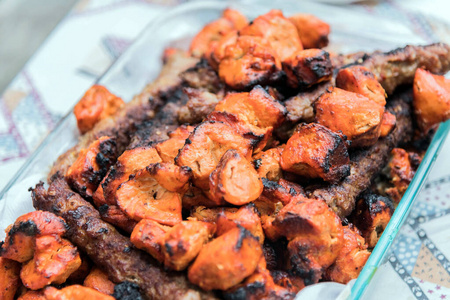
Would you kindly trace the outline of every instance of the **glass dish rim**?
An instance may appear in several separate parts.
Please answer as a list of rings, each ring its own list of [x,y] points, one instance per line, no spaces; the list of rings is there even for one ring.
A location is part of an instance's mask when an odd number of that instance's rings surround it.
[[[351,293],[348,299],[359,299],[363,294],[371,279],[380,265],[400,228],[405,221],[421,189],[426,181],[428,175],[450,130],[450,120],[439,126],[413,179],[401,200],[385,230],[381,237],[351,289]],[[246,5],[257,2],[255,0],[231,1],[200,0],[198,1],[186,2],[171,8],[155,18],[148,24],[136,38],[131,46],[114,61],[95,82],[94,84],[101,84],[102,80],[115,68],[120,67],[121,63],[127,59],[127,53],[132,52],[133,46],[139,43],[148,32],[166,19],[172,18],[177,15],[198,9],[216,8],[219,9],[236,4]],[[28,166],[52,140],[54,136],[58,134],[58,130],[72,116],[72,108],[58,122],[33,152],[0,192],[0,200],[2,200],[9,190],[17,181]],[[333,6],[328,4],[313,2],[309,2],[314,6]]]

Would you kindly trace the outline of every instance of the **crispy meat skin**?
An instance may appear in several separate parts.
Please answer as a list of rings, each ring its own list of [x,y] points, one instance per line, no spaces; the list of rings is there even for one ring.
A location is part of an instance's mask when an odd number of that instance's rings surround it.
[[[108,136],[115,139],[119,155],[128,144],[133,133],[136,129],[136,125],[155,116],[155,111],[164,104],[164,100],[169,96],[176,87],[181,84],[181,78],[177,75],[181,72],[195,65],[198,61],[198,59],[188,56],[183,51],[179,51],[169,57],[158,78],[153,82],[147,85],[141,93],[135,96],[131,102],[125,104],[123,108],[110,117],[104,119],[97,123],[94,128],[79,138],[78,144],[70,149],[59,157],[55,163],[48,176],[48,182],[52,182],[51,177],[59,171],[64,174],[77,158],[78,154],[81,149],[85,148],[95,140],[102,136]]]
[[[388,136],[380,140],[368,149],[362,150],[355,154],[351,159],[351,163],[350,175],[344,179],[341,183],[318,189],[312,192],[312,196],[318,198],[325,200],[330,207],[341,217],[349,216],[355,205],[356,197],[370,186],[372,180],[381,170],[388,158],[390,151],[399,144],[408,140],[412,135],[412,125],[410,109],[407,103],[411,103],[411,91],[401,93],[389,101],[388,110],[397,116],[397,126]]]
[[[358,52],[352,55],[338,56],[332,58],[332,64],[336,71],[345,64],[356,65],[362,65],[375,75],[385,90],[387,94],[392,94],[396,87],[402,84],[412,83],[416,69],[421,67],[425,68],[433,73],[446,73],[450,68],[450,46],[440,43],[426,46],[408,46],[384,53],[382,52],[375,52],[369,55]],[[297,95],[287,100],[285,104],[289,112],[287,119],[292,122],[297,122],[301,120],[309,121],[313,116],[312,105],[320,95],[324,93],[328,87],[332,86],[333,81],[318,86],[318,88],[311,91],[302,91]]]
[[[183,274],[164,272],[151,257],[139,250],[135,249],[129,240],[117,232],[114,227],[101,220],[99,214],[92,205],[85,201],[77,194],[71,191],[66,182],[60,177],[54,176],[47,194],[42,183],[37,185],[32,191],[34,208],[50,211],[65,219],[70,228],[67,233],[67,237],[79,248],[87,253],[89,257],[105,270],[114,282],[130,281],[139,285],[143,294],[149,299],[180,299],[190,296],[194,299],[214,299],[213,295],[204,292],[189,284]]]

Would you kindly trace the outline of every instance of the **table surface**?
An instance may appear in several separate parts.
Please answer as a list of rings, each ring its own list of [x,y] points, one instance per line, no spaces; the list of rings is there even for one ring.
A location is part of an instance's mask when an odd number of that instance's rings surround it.
[[[125,50],[152,19],[165,11],[172,5],[176,5],[178,1],[112,0],[80,0],[60,23],[8,86],[0,99],[0,191],[39,144],[65,114],[69,111],[82,95],[111,64]],[[450,299],[450,265],[445,257],[450,257],[450,228],[441,224],[449,223],[447,215],[450,211],[450,162],[447,155],[441,155],[431,173],[425,188],[421,193],[407,224],[402,229],[389,256],[389,264],[375,276],[374,281],[383,284],[386,288],[370,291],[376,299],[382,296],[388,299],[404,299],[408,296],[419,299]],[[443,0],[421,1],[417,0],[405,1],[397,0],[380,2],[368,1],[358,5],[351,5],[348,9],[359,9],[373,14],[397,19],[411,27],[416,33],[429,42],[440,41],[450,43],[450,27],[445,23],[449,21],[450,1]],[[450,142],[448,138],[441,153],[450,153]],[[417,226],[416,221],[427,216],[427,221]]]

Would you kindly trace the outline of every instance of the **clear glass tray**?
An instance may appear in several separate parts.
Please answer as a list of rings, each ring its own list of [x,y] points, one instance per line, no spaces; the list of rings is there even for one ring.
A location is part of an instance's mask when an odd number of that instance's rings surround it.
[[[273,8],[281,9],[287,16],[299,12],[312,13],[330,24],[332,31],[328,50],[338,53],[347,53],[359,51],[389,50],[409,44],[424,44],[425,42],[405,26],[392,20],[383,19],[349,9],[303,1],[273,0],[261,1],[194,1],[179,6],[154,21],[100,79],[98,83],[104,85],[114,93],[128,101],[143,88],[145,84],[156,77],[161,67],[161,55],[166,46],[187,48],[190,40],[205,24],[219,17],[224,8],[229,7],[237,9],[249,17],[253,18]],[[46,175],[55,159],[77,142],[78,134],[74,117],[70,111],[59,123],[38,148],[0,194],[0,240],[4,239],[4,229],[20,215],[33,209],[27,189],[41,180],[45,181]],[[441,125],[434,138],[421,165],[389,224],[353,287],[349,298],[358,299],[363,293],[374,273],[380,265],[397,232],[407,216],[414,201],[424,182],[444,140],[450,129],[450,122]]]

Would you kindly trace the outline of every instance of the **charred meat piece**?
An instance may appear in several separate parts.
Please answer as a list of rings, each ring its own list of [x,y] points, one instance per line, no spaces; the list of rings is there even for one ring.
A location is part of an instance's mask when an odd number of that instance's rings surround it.
[[[392,149],[400,144],[407,142],[412,137],[412,128],[411,115],[408,103],[410,103],[412,97],[411,93],[405,92],[390,100],[388,107],[389,111],[397,117],[397,124],[394,130],[386,137],[380,140],[373,146],[365,150],[357,151],[354,155],[350,157],[351,163],[350,175],[340,183],[321,188],[318,188],[311,193],[312,197],[322,199],[341,217],[347,216],[353,211],[358,195],[367,189],[371,185],[372,181],[381,171],[387,160]]]
[[[304,279],[306,285],[317,283],[322,276],[324,271],[333,264],[339,252],[343,245],[343,229],[339,218],[328,206],[325,202],[318,199],[311,199],[301,196],[296,196],[292,201],[279,211],[272,224],[276,233],[280,236],[284,236],[289,240],[288,247],[290,262],[290,269],[297,275]]]
[[[103,220],[125,231],[125,232],[132,233],[133,229],[137,223],[136,221],[132,219],[122,211],[118,205],[112,205],[104,204],[97,208]]]
[[[243,205],[257,199],[260,195],[263,189],[263,185],[259,178],[257,173],[250,162],[244,157],[240,155],[238,151],[230,149],[224,154],[218,164],[215,170],[211,173],[209,183],[209,188],[211,195],[215,201],[219,202],[222,200],[235,205]]]
[[[15,223],[7,228],[7,236],[0,250],[0,254],[3,258],[7,258],[13,260],[23,263],[33,258],[35,246],[35,239],[39,237],[50,235],[57,236],[62,236],[67,230],[66,226],[67,226],[63,219],[51,213],[44,211],[34,211],[23,215],[16,219]]]
[[[228,290],[224,294],[224,298],[229,299],[236,300],[240,299],[244,300],[271,299],[277,299],[281,300],[294,299],[295,294],[283,287],[275,284],[270,272],[266,269],[266,263],[264,257],[262,257],[254,273],[247,278],[244,282]]]
[[[63,284],[69,276],[81,266],[81,260],[77,248],[68,241],[63,239],[56,235],[44,235],[46,236],[37,237],[35,242],[34,255],[33,259],[24,264],[20,273],[20,277],[25,287],[34,290],[40,289],[50,284]]]
[[[366,147],[375,144],[380,135],[381,122],[384,111],[384,107],[370,99],[362,95],[351,92],[348,92],[338,88],[333,88],[331,91],[324,94],[315,102],[314,106],[316,113],[316,122],[327,127],[335,132],[341,132],[351,143],[351,147]]]
[[[310,14],[296,14],[288,18],[295,26],[297,30],[302,44],[305,49],[316,48],[322,48],[327,46],[329,41],[328,36],[330,33],[330,26],[325,22],[321,20],[315,16]]]
[[[406,191],[409,185],[415,174],[416,168],[411,162],[410,154],[401,148],[394,148],[391,153],[392,155],[388,164],[390,183],[394,186],[385,190],[386,194],[390,196],[393,201],[397,204],[399,203],[403,195]]]
[[[196,89],[190,88],[186,88],[182,91],[187,95],[189,99],[185,105],[181,107],[178,113],[178,121],[181,123],[196,124],[202,122],[205,117],[212,112],[213,112],[218,102],[222,100],[223,96],[222,94],[217,94],[211,93],[207,91]]]
[[[166,225],[162,225],[155,221],[148,219],[143,219],[135,226],[132,233],[131,232],[130,240],[137,248],[145,251],[151,255],[160,262],[164,262],[163,246],[165,234],[172,228]]]
[[[196,65],[186,70],[179,75],[182,80],[184,85],[200,93],[204,91],[214,94],[218,96],[223,93],[224,84],[220,80],[216,72],[209,63],[207,59],[201,59]]]
[[[376,52],[371,55],[364,57],[360,64],[370,70],[375,76],[385,90],[388,95],[392,94],[397,86],[405,84],[412,84],[416,69],[423,68],[435,74],[445,74],[450,68],[450,46],[442,43],[438,43],[425,46],[407,46],[403,48],[399,48],[386,53]]]
[[[171,97],[176,89],[180,86],[182,81],[178,75],[183,71],[195,65],[199,61],[182,51],[175,51],[167,60],[160,73],[159,77],[153,82],[147,85],[140,94],[135,96],[132,101],[126,104],[112,116],[104,119],[97,123],[94,128],[79,138],[78,144],[59,157],[53,166],[48,176],[48,182],[52,182],[52,176],[58,172],[62,174],[66,173],[68,168],[75,162],[79,155],[78,154],[81,150],[86,148],[94,141],[103,136],[108,136],[115,140],[117,149],[117,155],[123,152],[130,141],[139,124],[155,116],[156,110],[162,106],[166,100]]]
[[[260,178],[266,178],[272,181],[278,181],[283,176],[282,171],[280,164],[281,157],[284,147],[279,147],[275,148],[271,148],[263,152],[260,152],[253,156],[253,164]]]
[[[414,97],[413,104],[415,113],[419,127],[426,133],[432,128],[437,126],[441,122],[443,122],[450,118],[450,79],[446,79],[445,77],[433,74],[422,69],[417,69],[414,79],[413,87]]]
[[[193,177],[193,181],[196,186],[204,190],[209,190],[209,176],[216,167],[225,152],[230,149],[236,150],[244,157],[249,159],[251,156],[251,145],[249,141],[241,136],[235,129],[223,123],[208,121],[201,124],[196,128],[186,141],[185,145],[180,151],[175,160],[179,166],[186,166],[192,169]]]
[[[351,67],[344,68],[339,71],[336,78],[336,87],[340,88],[344,90],[360,94],[374,101],[384,107],[386,103],[386,95],[385,91],[381,85],[377,80],[373,74],[366,68],[362,66],[349,66]]]
[[[90,288],[94,289],[102,293],[107,295],[111,295],[114,293],[114,289],[115,285],[113,282],[108,279],[108,275],[100,269],[96,267],[94,267],[84,281],[83,285]]]
[[[357,201],[355,210],[350,218],[357,228],[361,230],[361,234],[364,238],[369,248],[374,248],[387,225],[394,211],[394,207],[392,202],[389,198],[373,194],[363,194],[359,200]]]
[[[0,294],[3,299],[7,300],[14,299],[14,296],[21,284],[19,275],[21,266],[18,262],[0,256]]]
[[[328,51],[317,49],[309,49],[297,52],[292,56],[283,61],[283,69],[286,73],[288,80],[288,84],[293,88],[307,88],[319,83],[330,80],[332,76],[332,66]]]
[[[269,43],[270,47],[275,51],[277,57],[283,62],[287,59],[303,49],[296,27],[290,20],[286,18],[280,10],[272,10],[267,13],[259,16],[255,19],[247,26],[240,30],[239,34],[245,36],[253,36],[260,37]]]
[[[344,243],[334,264],[327,269],[325,276],[327,279],[335,282],[346,284],[351,280],[357,278],[371,253],[367,249],[367,245],[357,229],[351,223],[347,226],[344,226]]]
[[[64,218],[68,224],[70,229],[67,233],[67,237],[79,248],[83,251],[107,273],[113,282],[120,282],[127,281],[138,284],[143,294],[146,298],[161,299],[189,297],[196,299],[214,299],[212,295],[200,291],[188,283],[184,275],[164,272],[150,256],[134,248],[130,241],[116,231],[114,227],[101,220],[99,214],[94,207],[84,200],[77,194],[72,192],[62,177],[55,177],[47,193],[41,183],[32,192],[34,206],[39,209],[51,211]]]
[[[320,177],[326,181],[335,183],[348,176],[350,172],[349,157],[346,144],[342,137],[323,126],[315,123],[299,125],[295,133],[288,141],[281,157],[281,165],[282,169],[305,177],[316,178]]]
[[[235,124],[229,124],[234,127],[245,137],[255,142],[254,151],[257,152],[263,149],[266,145],[268,139],[271,135],[272,129],[280,126],[284,122],[287,111],[284,106],[277,101],[260,86],[256,86],[248,93],[235,93],[229,94],[215,106],[215,112],[223,112],[235,115],[239,123]],[[207,118],[212,119],[211,116]]]
[[[204,290],[208,291],[213,289],[226,290],[234,286],[239,283],[254,272],[262,256],[262,250],[258,241],[249,231],[240,226],[229,231],[208,243],[201,250],[195,261],[188,270],[188,275],[189,281],[199,286]]]
[[[100,292],[92,288],[86,287],[79,285],[72,285],[63,288],[60,290],[54,287],[47,287],[44,291],[45,298],[48,300],[69,300],[67,299],[76,300],[82,300],[86,299],[99,300],[114,300],[115,298]]]
[[[214,48],[214,43],[221,39],[224,35],[231,31],[235,30],[239,30],[248,24],[247,18],[237,11],[230,9],[226,9],[223,13],[222,17],[206,25],[193,39],[190,46],[190,51],[193,56],[200,57],[209,52],[212,46]]]
[[[281,77],[281,73],[282,66],[276,52],[271,46],[267,40],[257,36],[242,35],[238,35],[227,37],[225,46],[219,45],[224,48],[223,55],[218,66],[218,72],[220,79],[233,89],[240,90],[249,88],[259,84],[264,85],[278,81]]]
[[[190,169],[185,167],[180,167],[167,163],[151,164],[146,168],[139,171],[127,181],[121,184],[116,193],[118,206],[131,218],[136,221],[143,219],[151,219],[166,225],[174,225],[181,222],[181,196],[179,193],[186,189],[191,175]]]
[[[104,136],[95,141],[87,148],[80,151],[77,159],[69,168],[65,176],[70,186],[84,197],[92,197],[94,192],[97,190],[98,186],[103,179],[111,165],[115,163],[117,150],[115,141],[111,137]]]
[[[158,143],[155,147],[157,151],[163,162],[170,163],[174,163],[174,159],[178,154],[179,150],[184,146],[186,140],[193,131],[195,127],[183,125],[178,127],[175,131],[169,132],[169,139],[165,141]]]
[[[216,227],[208,223],[192,220],[188,220],[180,223],[168,230],[164,237],[163,247],[162,250],[164,257],[164,265],[170,269],[176,270],[178,271],[186,269],[189,264],[199,253],[203,246],[209,239]]]
[[[275,283],[276,284],[280,286],[285,288],[294,293],[298,293],[299,291],[305,287],[305,285],[303,279],[289,272],[277,270],[273,271],[271,271],[271,274]]]
[[[244,206],[243,206],[238,209],[234,208],[225,208],[217,214],[217,219],[215,220],[217,228],[216,231],[216,236],[219,236],[236,227],[241,226],[249,231],[253,236],[257,238],[262,245],[264,241],[264,235],[259,214],[254,205],[249,204]]]
[[[92,129],[96,123],[103,119],[115,114],[124,104],[123,100],[109,92],[106,88],[100,85],[93,85],[84,95],[74,107],[74,113],[77,120],[77,125],[80,132],[82,134]]]
[[[100,185],[93,196],[94,202],[98,208],[99,207],[104,204],[117,205],[116,196],[116,192],[120,184],[128,180],[130,175],[136,172],[152,163],[157,163],[162,161],[156,149],[151,147],[139,147],[123,152]]]

